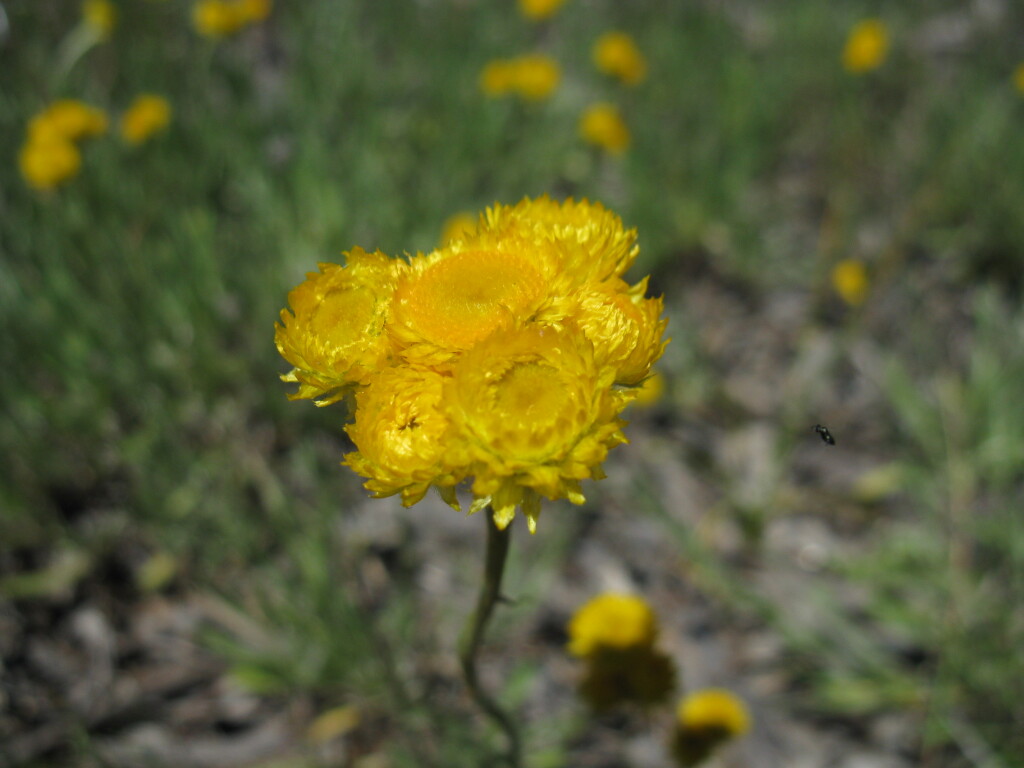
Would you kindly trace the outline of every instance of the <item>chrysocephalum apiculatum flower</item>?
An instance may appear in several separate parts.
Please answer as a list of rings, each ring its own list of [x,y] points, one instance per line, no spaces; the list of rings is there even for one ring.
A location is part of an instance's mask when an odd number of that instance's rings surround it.
[[[622,154],[629,145],[631,139],[629,131],[617,107],[610,103],[602,102],[590,105],[581,116],[579,123],[579,134],[587,142],[611,154],[616,155]]]
[[[486,95],[494,97],[514,94],[526,101],[538,102],[548,98],[557,88],[561,78],[561,71],[556,61],[542,54],[531,54],[511,59],[499,59],[489,62],[482,71],[480,77],[480,88]]]
[[[645,78],[647,70],[646,61],[630,35],[619,31],[604,33],[595,43],[592,50],[592,59],[597,69],[603,73],[616,78],[626,85],[636,85]]]
[[[170,122],[171,110],[169,102],[163,97],[152,94],[142,94],[136,97],[122,116],[120,122],[120,131],[122,139],[127,143],[135,145],[143,143],[155,134],[165,129]]]
[[[619,218],[598,204],[569,201],[561,203],[544,198],[488,209],[477,225],[432,251],[403,260],[355,249],[347,254],[347,265],[323,264],[289,295],[291,311],[284,310],[275,338],[279,351],[294,368],[283,379],[300,385],[293,398],[311,398],[323,406],[348,396],[354,422],[347,429],[357,449],[345,457],[345,463],[367,479],[366,488],[378,496],[400,494],[405,505],[416,504],[433,485],[447,502],[456,507],[455,485],[467,480],[473,497],[470,512],[491,506],[497,526],[505,528],[520,507],[535,531],[542,498],[583,503],[581,480],[602,478],[601,466],[610,448],[625,441],[621,415],[665,347],[661,300],[645,297],[646,280],[630,285],[622,276],[636,257],[635,230],[625,230]]]
[[[889,46],[889,35],[887,27],[880,19],[870,18],[861,21],[854,25],[849,34],[842,53],[843,67],[852,74],[861,74],[878,68],[885,60]]]
[[[693,692],[681,700],[677,708],[675,728],[672,739],[672,751],[678,765],[687,768],[701,764],[724,742],[743,735],[750,730],[750,716],[744,702],[729,690],[717,688],[710,688]]]

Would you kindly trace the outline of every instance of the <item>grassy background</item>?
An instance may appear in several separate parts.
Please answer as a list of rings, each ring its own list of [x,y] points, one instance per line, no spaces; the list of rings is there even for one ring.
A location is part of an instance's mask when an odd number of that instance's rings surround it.
[[[324,706],[346,700],[394,714],[400,733],[432,733],[437,765],[479,765],[479,745],[463,713],[429,705],[411,665],[381,652],[382,640],[424,623],[410,572],[394,571],[386,600],[367,608],[352,561],[379,543],[373,530],[339,530],[338,517],[364,504],[358,482],[336,466],[345,445],[338,414],[286,402],[271,330],[288,290],[308,271],[355,245],[396,254],[432,248],[448,215],[546,192],[601,200],[639,230],[643,252],[633,278],[652,272],[668,299],[674,340],[663,364],[671,385],[658,416],[636,425],[641,434],[704,423],[731,433],[761,418],[776,424],[771,477],[754,498],[715,456],[690,456],[755,555],[801,484],[797,445],[813,416],[803,403],[833,403],[834,432],[868,458],[871,471],[819,500],[826,519],[845,521],[862,548],[828,566],[837,586],[863,596],[851,613],[823,586],[817,622],[802,627],[779,596],[768,593],[665,510],[666,502],[638,488],[646,513],[698,567],[695,579],[727,609],[765,622],[784,638],[793,686],[784,706],[817,722],[863,723],[880,712],[911,709],[921,714],[914,755],[927,765],[1011,766],[1024,760],[1019,682],[1024,678],[1024,539],[1019,506],[1024,483],[1024,313],[1020,310],[1024,256],[1024,98],[1012,85],[1024,12],[1013,4],[916,3],[898,7],[791,0],[781,3],[571,2],[548,24],[520,19],[512,2],[282,2],[268,21],[226,41],[207,42],[190,29],[188,3],[123,0],[115,34],[59,76],[55,52],[78,20],[78,5],[60,0],[5,2],[13,31],[0,50],[0,338],[0,453],[0,599],[18,609],[111,577],[112,557],[137,576],[156,553],[171,564],[175,590],[214,593],[275,631],[274,641],[256,645],[216,632],[207,639],[249,687],[269,695],[310,693]],[[709,272],[756,308],[797,295],[812,308],[773,366],[787,369],[826,338],[822,374],[784,391],[781,411],[765,415],[738,405],[724,375],[742,363],[709,348],[697,330],[708,319],[683,300],[687,283]],[[51,196],[33,193],[17,174],[16,156],[29,118],[55,97],[77,97],[117,113],[140,91],[163,93],[175,109],[169,133],[133,150],[107,135],[86,145],[81,175]],[[539,105],[487,99],[476,89],[479,71],[489,58],[542,50],[561,62],[564,80],[552,99]],[[612,27],[631,32],[650,61],[648,81],[628,91],[601,78],[588,61],[591,41]],[[594,99],[622,105],[634,142],[623,158],[605,158],[579,142],[575,128],[579,112]],[[876,12],[890,25],[894,48],[881,70],[857,78],[842,71],[839,55],[850,25]],[[830,268],[843,257],[866,261],[873,285],[864,307],[847,309],[829,287]],[[552,523],[538,552],[537,601],[573,539]],[[569,735],[582,727],[571,719],[532,764],[560,765]],[[871,408],[859,408],[852,382],[868,369],[880,396]],[[384,747],[396,765],[415,764],[413,738]],[[512,679],[511,700],[540,672],[526,664]],[[400,537],[394,557],[416,559],[414,543]],[[452,616],[469,607],[470,594],[451,596]],[[80,745],[60,753],[74,763],[90,753]]]

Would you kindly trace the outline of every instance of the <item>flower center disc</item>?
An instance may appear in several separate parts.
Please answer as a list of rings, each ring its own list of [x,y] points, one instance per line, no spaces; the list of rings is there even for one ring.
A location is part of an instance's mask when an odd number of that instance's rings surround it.
[[[541,275],[526,258],[513,254],[484,251],[466,251],[440,261],[426,269],[419,279],[409,285],[404,297],[399,297],[407,313],[408,324],[428,340],[440,346],[464,349],[487,335],[508,317],[520,317],[541,293],[544,287]]]

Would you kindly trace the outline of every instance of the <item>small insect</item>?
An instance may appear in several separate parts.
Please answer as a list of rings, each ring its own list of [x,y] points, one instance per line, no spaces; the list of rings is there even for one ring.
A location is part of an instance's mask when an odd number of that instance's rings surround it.
[[[813,429],[817,433],[821,436],[821,438],[826,444],[834,446],[836,442],[834,438],[826,426],[816,424]]]

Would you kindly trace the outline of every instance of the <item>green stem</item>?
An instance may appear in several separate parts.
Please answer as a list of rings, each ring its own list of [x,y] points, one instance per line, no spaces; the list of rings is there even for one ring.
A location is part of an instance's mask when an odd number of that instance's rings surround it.
[[[482,511],[487,529],[487,541],[483,581],[474,613],[470,615],[460,643],[459,654],[466,685],[473,700],[495,725],[504,733],[507,740],[507,749],[503,758],[513,768],[521,767],[521,747],[519,733],[511,716],[488,694],[481,688],[477,673],[477,656],[487,624],[495,606],[501,598],[501,584],[510,541],[510,528],[500,529],[493,523],[490,507]]]

